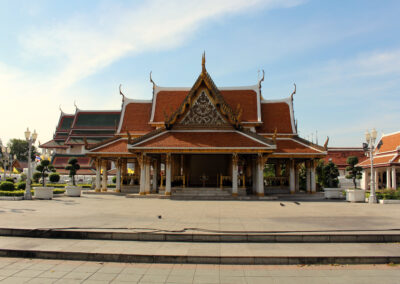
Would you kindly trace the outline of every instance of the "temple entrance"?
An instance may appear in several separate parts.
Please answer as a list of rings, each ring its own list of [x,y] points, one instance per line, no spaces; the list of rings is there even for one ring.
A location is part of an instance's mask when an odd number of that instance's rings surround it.
[[[182,155],[183,163],[184,168],[182,170],[187,178],[187,187],[219,187],[219,180],[221,175],[230,175],[231,169],[230,170],[232,160],[231,155],[219,154],[193,154],[189,155]]]

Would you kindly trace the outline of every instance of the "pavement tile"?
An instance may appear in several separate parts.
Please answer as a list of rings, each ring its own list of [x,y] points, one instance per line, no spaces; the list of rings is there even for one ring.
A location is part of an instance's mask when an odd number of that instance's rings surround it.
[[[116,279],[117,274],[115,273],[106,273],[96,272],[87,279],[90,280],[99,280],[112,281],[115,277]]]
[[[61,278],[67,274],[68,273],[70,273],[66,271],[62,271],[48,270],[39,275],[39,277],[44,278],[57,278],[57,279]]]
[[[80,280],[85,280],[90,277],[93,273],[89,272],[76,272],[72,271],[63,276],[63,279]]]
[[[202,274],[204,275],[195,275],[193,281],[193,283],[199,284],[202,283],[219,283],[220,279],[218,274],[218,276],[212,275],[208,275]]]
[[[43,273],[43,271],[41,270],[36,270],[26,269],[18,272],[13,275],[15,277],[30,277],[32,278],[38,276],[38,275]]]
[[[104,266],[97,270],[97,273],[112,273],[110,274],[120,273],[124,268],[123,266],[117,267],[119,266]]]
[[[275,284],[278,282],[275,282],[274,278],[270,277],[245,277],[246,283],[249,284]]]
[[[54,283],[59,279],[51,278],[47,278],[38,277],[34,278],[28,281],[27,283],[44,284],[49,284]]]
[[[5,276],[11,276],[17,273],[23,269],[6,268],[3,269],[0,269],[0,277]]]
[[[166,283],[192,283],[193,279],[194,279],[193,275],[169,275],[167,279]]]
[[[117,275],[114,280],[113,283],[116,282],[137,282],[144,276],[140,274],[128,274],[122,273],[118,275]]]
[[[44,263],[36,263],[29,267],[29,269],[36,270],[44,270],[42,271],[48,270],[54,267],[55,265],[56,267],[56,264]]]
[[[6,278],[0,282],[3,283],[8,283],[12,284],[25,283],[32,279],[33,278],[27,277],[16,277],[11,276],[11,277]]]
[[[244,276],[232,276],[234,277],[226,276],[221,276],[220,278],[220,282],[218,283],[225,284],[247,284],[246,279]]]
[[[139,283],[145,282],[156,283],[164,283],[167,279],[168,275],[148,275],[146,274],[141,278]]]

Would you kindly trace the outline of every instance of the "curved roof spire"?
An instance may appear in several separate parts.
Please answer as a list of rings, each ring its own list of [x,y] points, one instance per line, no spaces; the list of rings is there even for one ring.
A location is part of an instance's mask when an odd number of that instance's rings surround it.
[[[150,71],[149,77],[150,81],[153,85],[153,91],[155,89],[156,85],[152,78],[152,71]]]
[[[261,84],[264,80],[265,76],[265,72],[263,68],[262,70],[262,77],[263,78],[259,79],[258,84],[259,88],[261,88]]]
[[[296,85],[294,82],[294,90],[291,95],[292,96],[290,96],[292,101],[293,101],[293,97],[295,93],[296,95]]]
[[[61,113],[62,116],[64,114],[63,110],[61,108],[61,104],[59,105],[59,109]]]
[[[204,50],[202,57],[202,73],[206,73],[206,69],[205,64],[206,61],[205,56],[205,52]]]
[[[122,84],[119,85],[119,90],[120,94],[122,97],[122,103],[124,103],[126,97],[123,93],[121,89]]]
[[[74,105],[76,109],[76,111],[79,110],[78,106],[76,105],[76,101],[74,99]]]

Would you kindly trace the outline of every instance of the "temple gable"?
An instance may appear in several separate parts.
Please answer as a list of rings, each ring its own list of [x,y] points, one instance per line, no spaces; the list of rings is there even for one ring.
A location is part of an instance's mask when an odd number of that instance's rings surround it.
[[[226,125],[227,123],[211,101],[209,97],[204,90],[203,90],[193,103],[191,107],[186,114],[178,124],[188,126],[217,126]]]

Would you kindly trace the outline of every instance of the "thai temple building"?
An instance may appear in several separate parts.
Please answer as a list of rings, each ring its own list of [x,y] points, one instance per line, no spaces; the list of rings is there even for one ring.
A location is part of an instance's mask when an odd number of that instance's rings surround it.
[[[375,190],[389,188],[396,189],[400,184],[400,132],[396,132],[384,135],[378,140],[373,155],[373,171],[375,183]],[[370,189],[371,167],[370,157],[358,164],[363,168],[363,175],[361,181],[361,188],[369,190]]]
[[[52,140],[38,146],[43,149],[45,153],[52,157],[52,164],[61,175],[67,174],[65,167],[71,157],[77,158],[81,168],[78,173],[80,175],[95,175],[93,164],[90,158],[86,156],[86,148],[108,139],[114,137],[120,118],[120,111],[92,111],[80,110],[77,106],[74,114],[67,114],[62,111]]]
[[[277,100],[264,99],[261,90],[263,78],[256,85],[233,87],[217,87],[206,69],[204,54],[201,73],[192,86],[187,88],[163,87],[156,85],[150,77],[153,87],[153,96],[151,100],[128,99],[120,90],[122,97],[122,111],[94,112],[86,112],[78,110],[73,116],[61,115],[54,139],[43,146],[48,147],[56,145],[63,151],[58,151],[54,159],[57,163],[60,158],[83,153],[80,159],[92,159],[87,165],[94,165],[96,172],[95,190],[107,191],[108,170],[112,163],[116,168],[116,191],[135,189],[142,195],[153,193],[170,195],[184,188],[185,190],[206,188],[226,191],[233,196],[244,195],[263,196],[273,190],[293,193],[299,190],[299,166],[304,165],[306,169],[307,192],[316,192],[316,160],[325,157],[327,153],[327,144],[320,146],[299,137],[293,107],[293,97],[295,91],[288,97]],[[266,164],[274,169],[274,176],[264,177],[263,171]],[[128,168],[132,166],[134,171],[129,173]]]

